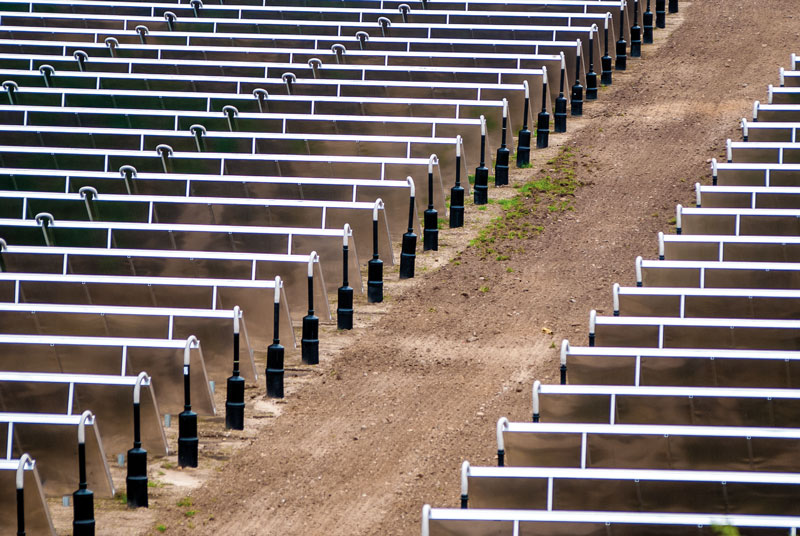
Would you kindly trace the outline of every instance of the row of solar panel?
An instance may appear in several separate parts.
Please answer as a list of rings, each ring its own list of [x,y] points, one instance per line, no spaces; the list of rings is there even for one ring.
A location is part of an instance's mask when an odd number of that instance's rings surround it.
[[[371,250],[391,265],[402,234],[421,228],[415,213],[427,207],[447,216],[446,186],[461,179],[468,194],[470,169],[483,167],[517,130],[527,129],[537,108],[553,113],[561,93],[588,85],[609,45],[632,36],[630,27],[643,21],[633,5],[599,0],[509,3],[489,2],[472,14],[473,4],[448,2],[335,4],[333,9],[262,8],[120,2],[9,2],[0,3],[0,77],[3,81],[0,136],[0,238],[0,322],[0,403],[5,411],[40,411],[36,424],[20,413],[6,430],[8,461],[27,450],[40,462],[27,473],[36,473],[46,494],[62,494],[74,489],[77,446],[73,440],[81,411],[95,410],[87,443],[88,481],[99,494],[113,493],[106,455],[119,455],[131,441],[130,392],[139,370],[148,370],[141,413],[143,446],[156,456],[167,452],[160,414],[181,411],[184,358],[191,360],[191,401],[198,414],[216,411],[209,379],[220,385],[230,369],[232,355],[240,359],[242,376],[252,383],[270,340],[274,310],[280,313],[279,340],[294,346],[294,325],[303,315],[298,296],[307,296],[323,322],[332,319],[327,296],[342,283],[362,292],[360,264]],[[26,503],[35,534],[52,530],[45,507]],[[0,501],[0,520],[11,522],[13,500]],[[49,394],[41,405],[13,405],[41,392]],[[284,289],[280,309],[271,307],[276,287]],[[572,93],[573,113],[579,113],[583,95]],[[238,352],[230,328],[241,324]],[[76,447],[54,453],[53,444]],[[350,246],[342,264],[342,243]]]
[[[462,506],[469,510],[423,508],[422,534],[712,534],[716,525],[734,525],[748,534],[795,534],[800,521],[796,504],[800,491],[795,453],[800,394],[793,378],[800,357],[798,283],[795,278],[794,245],[800,235],[794,223],[800,215],[795,200],[800,174],[787,155],[798,148],[794,138],[779,142],[728,142],[728,163],[713,162],[713,186],[697,185],[697,208],[677,207],[677,235],[659,234],[659,260],[636,259],[636,287],[613,286],[613,316],[589,315],[589,347],[577,347],[564,340],[561,350],[561,385],[533,385],[533,423],[511,423],[503,417],[497,424],[498,468],[462,466]],[[753,123],[743,122],[743,133],[797,128],[790,114],[761,115],[756,104]]]

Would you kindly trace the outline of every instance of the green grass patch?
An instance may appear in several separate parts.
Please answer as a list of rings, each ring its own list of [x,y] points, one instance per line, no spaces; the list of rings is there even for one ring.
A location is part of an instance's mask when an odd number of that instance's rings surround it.
[[[541,208],[553,213],[574,210],[572,205],[575,193],[580,184],[576,177],[576,165],[573,148],[563,147],[555,157],[547,162],[538,175],[523,184],[516,187],[517,195],[506,199],[490,199],[489,204],[498,204],[502,211],[501,215],[492,219],[468,244],[472,247],[478,248],[482,259],[493,257],[496,261],[507,261],[515,251],[501,243],[510,240],[524,240],[542,232],[544,228],[540,225],[535,225],[528,220]],[[478,210],[486,210],[487,206],[479,206]]]

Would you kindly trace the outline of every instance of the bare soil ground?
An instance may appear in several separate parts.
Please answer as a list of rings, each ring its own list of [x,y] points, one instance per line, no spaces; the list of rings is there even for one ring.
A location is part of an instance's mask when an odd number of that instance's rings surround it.
[[[692,204],[694,183],[710,181],[708,159],[723,156],[725,138],[739,139],[737,120],[750,115],[753,100],[761,99],[792,51],[800,51],[800,17],[795,0],[699,0],[682,4],[680,14],[668,16],[668,29],[656,32],[657,45],[644,47],[644,60],[629,60],[627,72],[615,72],[613,86],[600,90],[600,100],[586,104],[584,119],[569,121],[570,133],[552,136],[553,147],[532,153],[533,168],[512,172],[515,185],[548,177],[556,183],[573,181],[583,184],[573,192],[551,197],[534,191],[518,205],[492,203],[485,211],[468,205],[466,229],[441,231],[441,251],[419,256],[415,280],[397,281],[397,270],[387,273],[386,302],[378,306],[358,304],[356,330],[340,334],[328,327],[323,335],[322,364],[314,369],[292,364],[285,401],[265,401],[263,384],[251,387],[245,432],[224,432],[222,416],[202,423],[200,470],[178,470],[173,456],[151,462],[151,509],[130,512],[118,501],[99,501],[98,534],[199,534],[286,535],[417,534],[422,504],[457,506],[459,494],[459,466],[465,458],[474,464],[495,464],[495,423],[500,416],[528,421],[532,381],[557,382],[557,347],[563,338],[585,345],[589,309],[609,310],[611,283],[633,284],[633,257],[656,255],[656,232],[669,230],[676,203]],[[495,217],[504,217],[504,206],[514,212],[491,242],[467,246]],[[59,530],[68,533],[72,509],[52,504]],[[518,193],[514,188],[490,189],[490,198],[507,200]],[[124,473],[118,468],[114,479],[124,492]],[[524,231],[521,238],[507,236],[512,229]],[[225,411],[222,395],[218,394],[218,407]]]

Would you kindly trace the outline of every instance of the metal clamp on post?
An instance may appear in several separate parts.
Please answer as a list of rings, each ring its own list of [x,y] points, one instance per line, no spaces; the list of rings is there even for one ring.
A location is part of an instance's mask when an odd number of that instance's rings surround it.
[[[415,202],[415,186],[412,177],[408,176],[407,180],[409,187],[410,198],[409,199],[409,208],[408,227],[407,232],[403,235],[400,260],[399,279],[414,278],[417,239],[417,235],[414,232],[414,222],[416,209]],[[451,219],[452,217],[452,205],[451,207]],[[462,189],[462,199],[463,197],[463,187]]]
[[[16,492],[17,520],[17,536],[25,536],[25,517],[24,494],[24,472],[26,468],[32,470],[35,464],[29,454],[25,453],[20,457],[15,476]]]
[[[470,466],[469,462],[465,460],[462,464],[461,471],[461,490],[460,505],[462,509],[468,509],[468,482],[470,470]]]
[[[620,4],[620,16],[619,39],[616,43],[616,48],[615,69],[622,71],[626,70],[627,60],[627,43],[624,38],[624,29],[625,9],[626,1],[622,0]]]
[[[608,43],[609,39],[609,21],[612,17],[611,13],[607,13],[604,22],[604,54],[601,59],[601,83],[604,87],[612,84],[612,59],[609,53],[609,47]]]
[[[113,37],[108,37],[103,41],[109,49],[109,54],[110,52],[111,57],[117,57],[116,51],[119,46],[119,43],[117,39]]]
[[[488,203],[488,169],[485,164],[486,141],[487,133],[487,129],[485,115],[480,115],[481,127],[481,138],[480,165],[476,168],[475,175],[473,193],[475,205],[483,205]]]
[[[79,421],[78,430],[79,479],[79,487],[73,494],[73,536],[94,536],[95,532],[95,526],[93,496],[93,492],[88,488],[86,466],[85,424],[94,424],[95,419],[91,411],[87,410],[82,413]]]
[[[17,105],[17,100],[15,94],[18,90],[18,85],[15,81],[7,80],[2,83],[2,88],[6,91],[9,101],[10,105]]]
[[[560,353],[560,381],[561,385],[566,385],[567,381],[567,356],[570,350],[570,346],[568,340],[564,339],[562,342]]]
[[[226,429],[244,430],[244,412],[245,402],[244,398],[245,382],[244,378],[240,374],[240,333],[241,311],[239,305],[233,307],[233,367],[232,374],[227,380],[226,410],[225,425]]]
[[[517,160],[516,164],[518,168],[523,168],[530,165],[531,138],[532,134],[529,128],[528,121],[530,113],[530,90],[528,80],[523,80],[524,92],[523,114],[522,127],[518,134],[517,155]]]
[[[554,120],[554,132],[559,133],[567,132],[567,100],[564,95],[564,91],[566,75],[566,67],[565,56],[563,52],[560,52],[561,60],[560,75],[559,90],[559,94],[555,101]]]
[[[0,239],[0,272],[7,272],[7,268],[2,254],[7,250],[7,244],[5,240],[1,238]]]
[[[550,114],[546,111],[548,96],[548,79],[546,66],[543,66],[542,107],[540,112],[537,117],[537,148],[541,149],[548,147],[549,141],[549,136]]]
[[[253,96],[257,99],[258,104],[260,113],[265,113],[269,112],[267,101],[269,97],[269,93],[265,89],[261,88],[257,88],[252,91]]]
[[[636,287],[643,287],[643,271],[642,267],[643,261],[643,256],[637,256],[635,260],[635,271]]]
[[[510,155],[510,151],[507,146],[508,107],[507,99],[503,99],[502,125],[501,134],[501,146],[497,149],[495,168],[495,186],[503,186],[508,184],[509,163]]]
[[[281,77],[286,86],[287,90],[287,95],[293,95],[293,86],[296,81],[296,75],[291,72],[283,73]]]
[[[237,126],[236,119],[239,113],[238,109],[234,106],[230,105],[225,105],[222,109],[222,113],[226,115],[230,131],[234,132],[238,130]]]
[[[376,20],[381,29],[382,37],[389,37],[389,29],[391,25],[391,20],[386,17],[380,17]]]
[[[598,85],[597,74],[594,69],[594,35],[599,32],[598,28],[596,24],[592,24],[590,33],[589,52],[589,70],[586,75],[586,100],[596,100],[598,95]]]
[[[39,71],[42,75],[44,79],[45,86],[49,88],[54,87],[53,80],[53,76],[56,70],[50,64],[44,64],[39,67]]]
[[[630,29],[631,41],[631,57],[641,57],[642,53],[642,37],[641,39],[642,29],[638,22],[638,16],[639,0],[634,0],[634,22]]]
[[[157,154],[161,157],[162,163],[163,168],[165,173],[169,173],[171,166],[169,159],[174,153],[172,147],[166,144],[159,144],[156,148]]]
[[[581,66],[581,57],[582,43],[580,39],[577,40],[576,55],[576,59],[575,82],[571,89],[570,107],[572,116],[583,116],[583,98],[584,88],[580,82]]]
[[[265,371],[267,396],[270,398],[284,398],[284,348],[280,343],[279,331],[280,309],[280,296],[282,288],[282,282],[280,276],[275,276],[274,301],[274,326],[273,343],[267,348],[267,362]]]
[[[698,182],[695,183],[696,203],[696,207],[698,208],[702,208],[702,195],[701,184]]]
[[[139,372],[133,391],[133,428],[134,435],[133,448],[127,451],[127,470],[126,483],[127,505],[132,508],[148,507],[147,451],[142,448],[140,422],[140,397],[141,385],[150,385],[150,376],[145,372]]]
[[[343,235],[343,279],[342,286],[338,289],[337,298],[337,329],[342,330],[349,330],[353,328],[353,288],[349,286],[348,267],[348,259],[349,249],[348,242],[349,238],[352,234],[351,228],[349,224],[345,224]]]
[[[128,165],[124,165],[119,168],[119,172],[122,177],[125,184],[126,188],[128,194],[132,194],[135,190],[134,181],[137,175],[137,171],[135,167]]]
[[[346,52],[346,47],[342,44],[337,43],[337,44],[332,45],[331,50],[336,56],[337,60],[337,64],[345,64],[344,56]]]
[[[169,31],[175,31],[177,17],[174,13],[170,11],[166,11],[163,16],[167,23]]]
[[[535,380],[532,389],[532,422],[536,423],[540,422],[540,400],[539,400],[541,388],[541,383],[539,380]]]
[[[506,417],[502,417],[498,419],[496,427],[497,449],[498,463],[498,467],[505,467],[505,458],[504,437],[503,435],[504,431],[508,429],[509,423],[508,419]]]
[[[307,277],[308,281],[308,314],[302,319],[301,354],[301,359],[303,363],[310,365],[317,365],[319,362],[319,318],[315,315],[314,304],[314,265],[319,261],[319,257],[316,251],[312,251],[309,256]]]
[[[369,39],[369,35],[367,32],[363,31],[358,31],[355,35],[359,42],[361,50],[366,50],[366,43],[367,43]]]
[[[654,16],[651,10],[651,0],[647,0],[646,9],[643,15],[643,44],[653,44],[654,24]]]
[[[199,342],[196,336],[191,335],[187,338],[184,350],[183,374],[184,382],[184,394],[185,404],[184,411],[179,414],[178,460],[179,467],[198,467],[198,454],[199,440],[197,431],[197,413],[193,412],[191,408],[190,360],[192,347],[198,347]]]
[[[195,17],[198,18],[200,17],[200,11],[203,7],[203,3],[202,0],[190,0],[190,4],[194,12]]]
[[[321,59],[317,58],[310,58],[307,63],[312,71],[312,75],[314,79],[321,79],[320,71],[319,73],[322,63]]]
[[[80,72],[85,72],[86,68],[85,65],[88,60],[88,55],[85,51],[81,50],[76,50],[73,54],[74,59],[78,62],[78,68]]]
[[[139,25],[135,27],[135,31],[139,36],[141,44],[147,44],[146,36],[149,34],[149,29],[147,26],[143,25]]]
[[[409,23],[408,16],[411,10],[410,6],[407,4],[401,4],[397,7],[400,12],[404,23]]]
[[[204,152],[206,149],[205,143],[203,138],[207,131],[203,125],[199,124],[192,124],[189,129],[195,138],[196,145],[199,152]]]
[[[656,12],[656,27],[662,29],[666,27],[666,0],[655,0]]]
[[[712,158],[711,164],[712,176],[712,185],[716,186],[718,181],[718,163],[716,158]]]
[[[51,247],[56,245],[54,234],[51,228],[54,224],[54,217],[49,212],[43,212],[36,215],[35,218],[36,223],[41,227],[45,244],[47,246]]]
[[[368,263],[367,299],[369,303],[381,303],[383,300],[383,290],[384,286],[383,277],[383,261],[379,259],[378,222],[379,210],[384,209],[384,203],[379,197],[375,202],[373,209],[372,232],[373,230],[373,253],[372,258]]]
[[[461,184],[462,150],[462,139],[460,135],[456,135],[455,185],[451,188],[450,203],[450,213],[449,224],[450,228],[457,228],[464,226],[464,208],[465,190]]]
[[[429,156],[428,169],[428,207],[424,214],[423,249],[425,251],[431,250],[438,251],[438,211],[434,208],[433,195],[434,197],[433,178],[433,166],[438,164],[438,157],[434,154]]]
[[[94,201],[98,196],[97,190],[91,186],[84,186],[79,189],[79,194],[83,199],[87,212],[88,217],[90,221],[98,221],[100,220],[98,211]]]

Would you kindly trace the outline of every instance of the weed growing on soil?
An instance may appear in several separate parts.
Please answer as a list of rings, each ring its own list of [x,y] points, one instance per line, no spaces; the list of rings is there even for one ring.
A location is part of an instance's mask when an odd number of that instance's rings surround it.
[[[167,529],[166,525],[162,524],[158,524],[155,529],[162,533],[166,531]]]
[[[561,212],[574,209],[572,203],[576,189],[581,185],[576,178],[576,166],[574,148],[566,146],[561,148],[556,157],[546,162],[546,166],[539,172],[542,176],[532,179],[517,187],[518,194],[512,198],[496,200],[502,210],[502,215],[492,219],[487,226],[479,231],[478,236],[470,241],[469,246],[479,248],[481,259],[493,257],[498,261],[505,261],[510,259],[511,254],[524,251],[521,247],[500,243],[505,241],[526,240],[543,231],[544,227],[531,222],[531,216],[536,216],[540,206],[546,206],[548,213]],[[485,210],[485,205],[478,210]]]
[[[192,505],[192,498],[187,496],[177,501],[176,505],[180,507],[191,507]]]

